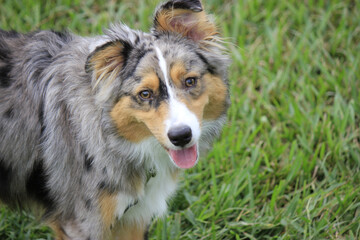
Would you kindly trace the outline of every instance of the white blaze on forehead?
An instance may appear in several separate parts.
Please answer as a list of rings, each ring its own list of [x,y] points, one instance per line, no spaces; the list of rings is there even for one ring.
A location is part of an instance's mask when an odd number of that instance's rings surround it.
[[[190,146],[197,142],[200,136],[200,125],[198,120],[194,113],[189,110],[185,104],[176,99],[175,93],[171,87],[168,76],[167,65],[166,61],[161,51],[158,47],[155,47],[156,53],[159,61],[159,65],[164,77],[165,82],[167,90],[169,97],[169,108],[170,112],[169,119],[165,120],[166,130],[166,135],[170,128],[177,127],[183,125],[189,126],[192,131],[192,141],[188,145]]]
[[[159,65],[162,72],[164,76],[166,85],[170,99],[173,99],[174,97],[172,90],[170,86],[168,76],[167,69],[167,65],[165,60],[160,49],[157,47],[155,47],[156,52],[159,60]]]

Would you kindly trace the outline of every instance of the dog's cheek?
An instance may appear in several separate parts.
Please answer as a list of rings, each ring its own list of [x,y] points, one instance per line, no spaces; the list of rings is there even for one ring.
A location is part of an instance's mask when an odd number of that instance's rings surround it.
[[[110,113],[110,115],[117,129],[119,135],[123,137],[129,141],[137,143],[146,138],[152,135],[151,133],[144,123],[143,121],[139,121],[136,116],[140,110],[129,107],[131,106],[131,101],[130,97],[123,97],[113,108]]]
[[[143,123],[146,128],[152,136],[153,135],[162,145],[167,145],[168,140],[167,139],[167,134],[165,130],[166,128],[165,122],[169,115],[169,109],[168,105],[164,102],[162,102],[159,106],[148,111],[137,111],[135,115],[136,120],[139,122]]]
[[[166,145],[167,141],[165,130],[165,121],[168,116],[168,105],[162,102],[157,108],[153,108],[145,110],[141,109],[142,108],[137,109],[131,106],[131,101],[130,97],[124,97],[115,105],[110,114],[117,128],[119,135],[132,142],[137,143],[151,136],[154,136],[161,143]]]
[[[218,118],[225,113],[226,110],[228,105],[228,93],[227,86],[221,78],[217,76],[211,74],[207,74],[204,76],[204,80],[206,85],[206,93],[209,97],[209,100],[204,109],[204,113],[203,118],[206,120],[214,120]]]
[[[181,99],[180,100],[181,102],[185,104],[190,111],[196,116],[200,124],[200,126],[204,116],[204,109],[207,104],[209,101],[209,96],[207,92],[203,92],[201,95],[196,97],[196,99],[191,98]]]

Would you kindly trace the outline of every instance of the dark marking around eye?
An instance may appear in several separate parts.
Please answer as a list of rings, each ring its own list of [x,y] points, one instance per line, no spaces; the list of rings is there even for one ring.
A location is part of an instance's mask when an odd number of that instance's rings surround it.
[[[161,101],[163,101],[169,98],[168,90],[166,84],[162,81],[161,80],[159,76],[158,75],[159,83],[159,95],[155,102],[154,107],[157,108],[160,106]]]

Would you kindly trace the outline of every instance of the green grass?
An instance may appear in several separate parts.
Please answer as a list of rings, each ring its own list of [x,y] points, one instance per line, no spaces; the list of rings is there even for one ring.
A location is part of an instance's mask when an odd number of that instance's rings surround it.
[[[168,216],[153,222],[151,229],[151,239],[343,239],[360,239],[360,8],[360,4],[354,0],[335,1],[327,0],[242,0],[234,1],[204,0],[207,10],[215,14],[218,23],[227,40],[233,43],[228,45],[233,61],[230,71],[232,105],[228,113],[228,123],[212,152],[193,169],[186,171],[180,183],[180,188],[170,207]],[[82,1],[78,0],[50,1],[0,0],[0,28],[22,31],[53,28],[57,30],[68,29],[81,35],[98,34],[108,23],[121,20],[134,28],[147,30],[151,24],[152,12],[157,1],[131,1],[100,3],[90,0]],[[34,224],[32,216],[14,214],[3,208],[0,212],[0,239],[50,239],[49,231]]]

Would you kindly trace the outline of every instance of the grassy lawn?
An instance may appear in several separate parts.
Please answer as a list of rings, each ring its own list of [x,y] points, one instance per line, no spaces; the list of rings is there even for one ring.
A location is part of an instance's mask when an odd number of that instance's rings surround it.
[[[231,1],[203,0],[207,10],[215,14],[218,25],[226,38],[233,61],[230,71],[232,105],[228,113],[228,123],[212,152],[193,169],[186,171],[180,183],[179,192],[171,203],[168,216],[153,222],[149,239],[353,239],[360,239],[360,29],[360,2],[353,0],[236,0]],[[40,29],[70,30],[80,35],[98,34],[111,22],[122,21],[134,28],[146,31],[151,24],[151,15],[158,1],[124,1],[120,4],[113,1],[105,3],[88,0],[37,1],[33,0],[0,0],[0,27],[9,30],[28,31]],[[33,223],[33,217],[25,214],[15,214],[2,207],[0,211],[0,239],[51,239],[50,231]]]

